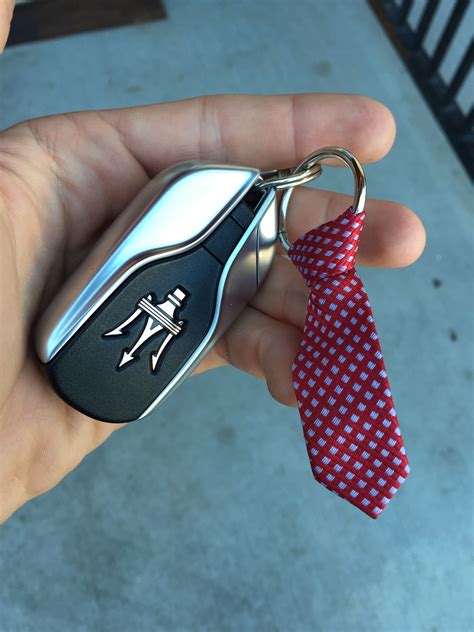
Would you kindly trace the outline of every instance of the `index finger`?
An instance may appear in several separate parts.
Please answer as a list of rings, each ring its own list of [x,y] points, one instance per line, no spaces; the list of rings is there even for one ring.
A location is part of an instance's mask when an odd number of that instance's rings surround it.
[[[272,96],[234,95],[219,95],[129,109],[102,112],[103,117],[117,129],[129,150],[150,174],[154,174],[173,162],[188,159],[218,160],[230,163],[251,165],[262,169],[295,165],[310,152],[327,145],[340,145],[351,151],[363,162],[371,162],[381,159],[391,148],[395,135],[395,124],[392,114],[384,105],[365,96],[337,94],[297,94]]]

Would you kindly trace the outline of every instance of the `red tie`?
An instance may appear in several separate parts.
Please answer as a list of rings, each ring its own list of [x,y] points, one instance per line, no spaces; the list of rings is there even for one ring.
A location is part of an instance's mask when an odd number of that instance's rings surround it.
[[[376,519],[408,475],[409,467],[403,444],[372,313],[366,291],[353,265],[365,214],[354,214],[351,208],[336,219],[308,232],[293,245],[288,254],[304,278],[310,292],[303,338],[293,365],[293,381],[312,470],[316,480]]]

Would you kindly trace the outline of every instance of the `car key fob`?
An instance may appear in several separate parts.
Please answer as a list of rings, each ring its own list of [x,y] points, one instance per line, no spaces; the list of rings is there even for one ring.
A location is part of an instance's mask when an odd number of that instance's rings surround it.
[[[273,258],[278,231],[275,187],[260,188],[260,171],[247,167],[191,162],[173,167],[151,180],[112,225],[55,298],[40,320],[36,338],[37,352],[52,385],[59,395],[73,407],[91,417],[108,422],[128,422],[146,416],[178,386],[208,352],[250,300],[265,277]]]

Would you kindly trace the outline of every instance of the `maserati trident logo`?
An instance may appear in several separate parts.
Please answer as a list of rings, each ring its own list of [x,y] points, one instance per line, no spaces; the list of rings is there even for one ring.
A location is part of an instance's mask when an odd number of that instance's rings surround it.
[[[121,369],[139,357],[139,351],[147,341],[161,333],[166,334],[158,348],[150,355],[151,371],[155,373],[161,356],[173,338],[181,333],[184,321],[177,322],[174,318],[176,310],[181,307],[183,302],[189,293],[182,288],[178,287],[168,293],[165,302],[153,304],[151,293],[144,297],[138,302],[136,310],[114,329],[105,333],[106,337],[119,336],[127,333],[129,326],[143,314],[148,315],[145,324],[141,333],[132,347],[123,349],[117,368]]]

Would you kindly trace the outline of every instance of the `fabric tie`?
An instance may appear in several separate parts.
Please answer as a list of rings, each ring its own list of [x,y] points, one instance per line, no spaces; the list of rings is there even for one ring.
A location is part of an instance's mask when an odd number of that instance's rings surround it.
[[[372,517],[376,519],[408,475],[409,467],[403,444],[372,313],[366,291],[353,265],[365,214],[353,214],[351,207],[338,218],[310,231],[295,242],[288,255],[302,275],[310,291],[303,338],[292,368],[294,386],[312,470],[316,480]]]

